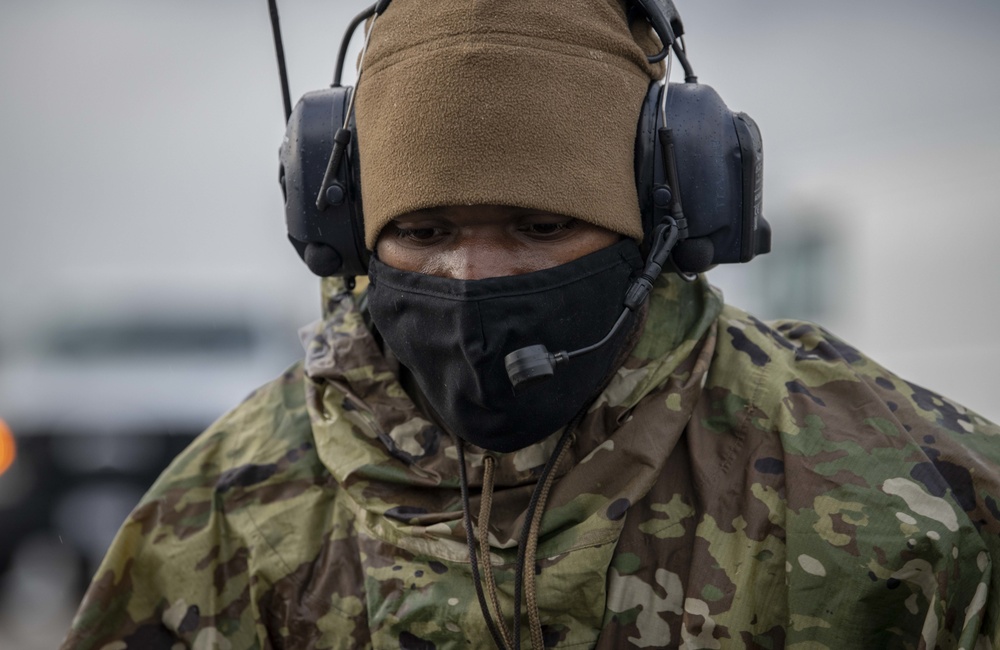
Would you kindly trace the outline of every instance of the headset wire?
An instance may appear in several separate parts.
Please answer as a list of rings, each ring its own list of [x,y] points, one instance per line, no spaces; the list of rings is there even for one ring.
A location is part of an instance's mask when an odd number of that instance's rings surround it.
[[[286,64],[276,0],[268,0],[270,19],[278,64],[282,93],[285,121],[287,123],[291,115],[292,110]]]

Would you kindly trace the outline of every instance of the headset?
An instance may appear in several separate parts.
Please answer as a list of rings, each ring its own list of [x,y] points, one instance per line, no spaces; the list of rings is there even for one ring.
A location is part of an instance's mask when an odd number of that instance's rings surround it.
[[[669,222],[676,226],[676,239],[665,267],[688,279],[718,264],[743,263],[771,250],[771,228],[762,215],[763,151],[759,127],[747,114],[731,111],[712,87],[699,83],[687,58],[683,24],[672,0],[626,0],[629,20],[647,20],[661,41],[662,51],[648,58],[651,63],[667,60],[665,79],[651,83],[638,118],[635,146],[635,177],[645,236],[644,250],[649,251],[658,225]],[[287,128],[280,150],[279,180],[284,196],[288,238],[309,269],[318,276],[344,276],[353,287],[353,276],[366,275],[371,252],[365,247],[357,132],[353,112],[354,89],[341,84],[344,62],[352,34],[363,21],[371,19],[368,35],[392,0],[380,0],[352,20],[340,47],[332,86],[305,94],[292,110],[275,0],[268,0],[281,80]],[[669,78],[674,55],[685,70],[685,83],[670,83]],[[363,81],[363,62],[368,40],[361,52],[359,84]]]

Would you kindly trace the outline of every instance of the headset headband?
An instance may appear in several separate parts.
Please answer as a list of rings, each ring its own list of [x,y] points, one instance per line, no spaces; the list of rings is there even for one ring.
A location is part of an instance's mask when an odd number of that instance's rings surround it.
[[[762,214],[762,143],[758,127],[745,113],[732,113],[711,87],[699,83],[687,59],[683,24],[672,0],[626,0],[630,20],[639,12],[661,40],[662,50],[647,58],[653,63],[668,59],[666,80],[651,85],[639,117],[635,147],[636,186],[648,245],[655,226],[669,217],[679,224],[680,238],[670,258],[674,269],[687,277],[717,264],[745,262],[770,250],[770,227]],[[316,275],[353,277],[366,274],[370,252],[365,247],[357,147],[353,117],[354,90],[340,84],[350,38],[361,23],[372,17],[359,68],[360,81],[367,44],[379,16],[386,10],[392,0],[380,0],[360,13],[350,23],[340,47],[332,87],[307,93],[291,111],[283,48],[275,0],[268,0],[288,127],[280,152],[281,165],[279,177],[284,196],[289,239],[305,263]],[[669,83],[671,55],[675,53],[685,72],[685,84]]]

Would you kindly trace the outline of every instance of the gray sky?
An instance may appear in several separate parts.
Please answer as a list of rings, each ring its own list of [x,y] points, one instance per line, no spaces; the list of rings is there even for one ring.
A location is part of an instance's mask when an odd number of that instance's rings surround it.
[[[37,0],[0,6],[0,333],[14,332],[25,319],[72,317],[72,310],[140,293],[183,301],[184,296],[221,295],[304,322],[318,315],[317,285],[285,240],[275,154],[284,129],[265,0],[204,2],[111,0]],[[751,113],[763,130],[766,154],[765,206],[780,246],[781,226],[803,205],[823,205],[849,242],[840,284],[848,297],[834,323],[839,333],[889,365],[1000,418],[988,395],[1000,349],[992,340],[1000,262],[994,247],[1000,239],[1000,173],[995,162],[1000,146],[994,115],[1000,96],[1000,4],[992,0],[889,0],[822,3],[769,0],[679,0],[691,58],[702,81],[715,87],[731,107]],[[344,25],[365,3],[286,0],[281,6],[294,97],[328,83]]]

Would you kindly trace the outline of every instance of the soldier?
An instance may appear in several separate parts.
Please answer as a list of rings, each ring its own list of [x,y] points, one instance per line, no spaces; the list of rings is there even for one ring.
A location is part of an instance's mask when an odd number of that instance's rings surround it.
[[[765,323],[728,305],[702,276],[689,283],[673,272],[660,274],[646,303],[621,311],[636,277],[650,268],[634,174],[635,124],[649,85],[664,74],[647,56],[661,47],[642,20],[629,21],[620,0],[457,2],[453,0],[396,0],[375,21],[358,91],[357,115],[367,247],[374,251],[368,291],[358,298],[339,277],[324,279],[324,318],[309,332],[306,359],[217,422],[174,461],[125,523],[90,587],[63,648],[451,648],[456,647],[919,648],[1000,647],[1000,578],[991,565],[1000,552],[1000,429],[969,410],[898,377],[816,325],[798,322]],[[612,331],[604,345],[567,363],[549,379],[512,390],[502,359],[533,338],[582,348]]]

